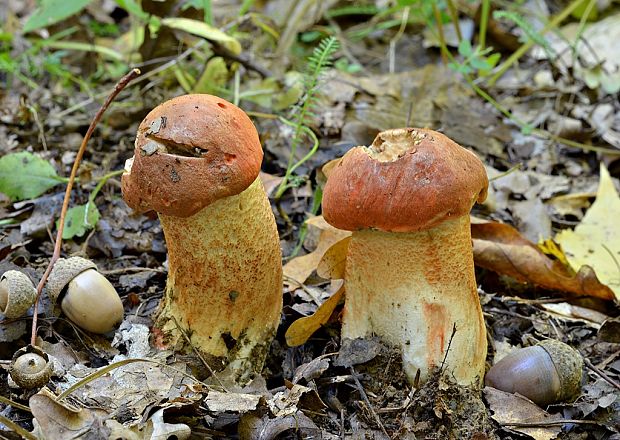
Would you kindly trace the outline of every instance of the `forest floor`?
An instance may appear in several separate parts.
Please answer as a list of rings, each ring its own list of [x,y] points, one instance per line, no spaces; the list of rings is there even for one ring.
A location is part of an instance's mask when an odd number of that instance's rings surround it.
[[[33,21],[35,3],[9,0],[0,12],[0,82],[0,274],[13,269],[24,271],[37,284],[51,259],[67,180],[88,125],[118,79],[135,66],[143,72],[118,95],[95,130],[78,171],[70,206],[83,206],[66,225],[61,256],[88,256],[114,285],[123,301],[126,317],[116,332],[103,336],[82,331],[63,316],[55,317],[48,296],[41,296],[36,343],[55,361],[49,391],[21,390],[10,383],[8,372],[12,355],[30,342],[32,315],[0,320],[0,438],[19,438],[31,430],[33,438],[179,438],[556,439],[620,439],[620,243],[618,181],[620,177],[620,48],[612,43],[620,39],[620,9],[617,3],[544,1],[492,2],[484,34],[480,31],[485,2],[371,1],[158,2],[80,1],[81,7],[66,17],[43,7],[44,26]],[[487,388],[480,390],[458,386],[439,368],[425,384],[410,384],[404,375],[399,352],[375,340],[366,341],[364,362],[345,366],[339,359],[342,304],[336,306],[301,346],[289,347],[286,332],[295,320],[312,315],[343,283],[319,277],[316,270],[325,251],[343,238],[321,218],[320,197],[326,178],[322,167],[354,146],[371,144],[379,131],[401,127],[421,127],[439,131],[478,155],[491,179],[487,202],[474,206],[472,232],[479,295],[488,332],[488,367],[512,350],[554,338],[576,348],[586,361],[580,396],[542,408],[521,397]],[[166,242],[156,213],[135,214],[122,199],[120,173],[133,152],[137,126],[149,111],[167,99],[187,93],[212,93],[237,104],[252,117],[265,150],[261,178],[271,202],[283,250],[284,282],[282,319],[261,375],[244,387],[227,384],[225,393],[195,355],[155,349],[150,330],[165,288],[167,273]],[[308,70],[308,56],[321,54],[321,40],[332,35],[339,43],[315,78]],[[151,21],[182,17],[204,22],[208,17],[215,26],[202,34],[189,26]],[[62,403],[55,397],[88,376]],[[304,126],[316,136],[319,148],[312,154],[312,137],[299,134]],[[282,194],[283,176],[299,161]],[[314,95],[308,112],[300,116],[309,92]],[[8,161],[16,153],[35,159],[20,162]],[[458,5],[458,36],[450,6]],[[149,359],[153,362],[124,362],[128,359]],[[524,43],[533,47],[518,55]]]

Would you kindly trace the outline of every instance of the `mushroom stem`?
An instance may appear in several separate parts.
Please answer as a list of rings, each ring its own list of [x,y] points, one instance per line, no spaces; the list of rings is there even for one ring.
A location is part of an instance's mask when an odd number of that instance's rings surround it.
[[[441,223],[433,228],[414,232],[388,232],[368,229],[353,232],[348,252],[345,276],[346,301],[344,313],[342,335],[343,339],[354,339],[377,335],[386,343],[402,350],[403,368],[411,381],[419,368],[422,381],[426,380],[433,367],[441,367],[459,383],[464,385],[479,384],[483,378],[486,354],[486,331],[477,291],[472,253],[469,215],[464,215]],[[451,341],[453,326],[456,330]]]
[[[250,186],[239,194],[217,200],[191,216],[183,218],[159,214],[168,249],[169,272],[165,296],[156,325],[173,339],[178,340],[180,336],[175,330],[177,323],[190,337],[192,345],[211,358],[218,358],[243,379],[252,372],[259,372],[280,319],[282,304],[281,287],[282,283],[281,256],[277,230],[271,208],[260,179],[256,179]]]

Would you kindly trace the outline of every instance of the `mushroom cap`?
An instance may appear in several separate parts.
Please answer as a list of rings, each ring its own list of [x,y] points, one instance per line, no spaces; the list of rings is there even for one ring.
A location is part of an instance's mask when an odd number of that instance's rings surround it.
[[[477,156],[442,134],[431,130],[412,128],[400,128],[379,133],[370,147],[356,147],[347,152],[330,173],[323,194],[323,214],[326,221],[337,228],[347,230],[375,229],[396,232],[411,232],[431,228],[446,220],[469,214],[474,203],[484,201],[487,194],[488,180],[484,166]]]
[[[139,126],[135,143],[134,157],[127,161],[125,172],[122,177],[122,193],[127,204],[135,210],[141,212],[153,210],[166,215],[181,217],[189,217],[220,198],[242,193],[259,175],[263,154],[257,131],[249,118],[241,109],[221,98],[205,94],[191,94],[177,97],[163,103],[151,111]]]

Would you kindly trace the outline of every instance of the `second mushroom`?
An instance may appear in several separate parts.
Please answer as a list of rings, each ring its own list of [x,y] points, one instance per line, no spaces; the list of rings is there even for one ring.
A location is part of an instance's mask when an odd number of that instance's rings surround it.
[[[346,300],[343,317],[342,342],[376,335],[389,345],[401,350],[404,370],[412,382],[419,369],[421,379],[426,380],[434,367],[441,367],[460,384],[479,385],[483,377],[486,353],[486,330],[477,293],[473,261],[469,214],[474,203],[484,201],[487,191],[488,181],[483,164],[475,155],[438,132],[421,129],[406,128],[380,132],[370,147],[356,147],[349,151],[331,171],[323,194],[323,214],[327,222],[338,228],[353,231],[346,259],[345,278]]]
[[[138,128],[134,157],[128,161],[122,180],[123,196],[129,206],[139,211],[155,210],[159,215],[168,248],[168,277],[165,295],[156,324],[163,334],[167,343],[185,345],[181,332],[185,333],[192,343],[215,369],[228,366],[239,381],[245,381],[254,372],[260,372],[268,349],[280,319],[282,304],[282,275],[280,246],[273,213],[258,175],[263,155],[257,132],[249,117],[239,108],[218,97],[202,94],[180,96],[162,104],[149,113]]]

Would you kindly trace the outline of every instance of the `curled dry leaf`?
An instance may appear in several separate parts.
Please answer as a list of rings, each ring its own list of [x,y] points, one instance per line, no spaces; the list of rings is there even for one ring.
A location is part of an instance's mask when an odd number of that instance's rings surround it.
[[[44,388],[29,399],[29,406],[38,424],[39,433],[43,437],[50,440],[62,440],[78,438],[88,434],[93,438],[107,438],[109,431],[104,425],[104,421],[109,416],[105,411],[98,409],[75,408],[57,401],[55,396],[48,388]]]
[[[297,433],[316,434],[321,432],[311,419],[304,415],[301,411],[295,412],[297,413],[282,417],[271,418],[267,415],[262,416],[262,418],[255,414],[249,413],[242,417],[239,424],[239,438],[246,439],[273,440],[286,431],[291,430]]]
[[[191,430],[188,425],[180,423],[181,424],[172,424],[164,422],[164,407],[154,413],[147,422],[144,434],[144,438],[148,438],[150,440],[166,440],[170,439],[185,440],[189,438],[191,434]]]
[[[535,404],[522,396],[501,391],[491,387],[485,387],[483,391],[493,414],[492,418],[496,420],[502,426],[527,435],[537,440],[551,440],[556,438],[561,431],[561,424],[555,425],[548,423],[557,421],[561,418],[556,415],[550,415]],[[529,424],[533,426],[523,426]]]
[[[335,243],[324,253],[317,267],[317,273],[320,277],[328,279],[344,279],[347,253],[351,238],[350,235]]]
[[[553,260],[548,257],[535,245],[521,236],[518,231],[509,225],[491,222],[492,223],[472,224],[472,233],[475,264],[503,275],[509,276],[519,281],[531,283],[547,289],[556,290],[579,296],[590,296],[613,301],[614,295],[610,288],[600,282],[592,268],[588,266],[582,266],[576,274],[557,260]]]
[[[306,221],[309,229],[314,228],[320,231],[317,247],[313,252],[293,259],[284,266],[283,271],[285,283],[297,285],[302,283],[316,270],[319,263],[325,252],[335,243],[350,235],[350,231],[345,231],[335,228],[327,223],[322,216],[317,216]]]
[[[338,304],[344,296],[344,284],[329,298],[310,316],[304,317],[297,320],[289,327],[285,335],[287,345],[291,346],[298,346],[304,344],[314,332],[327,322]]]

